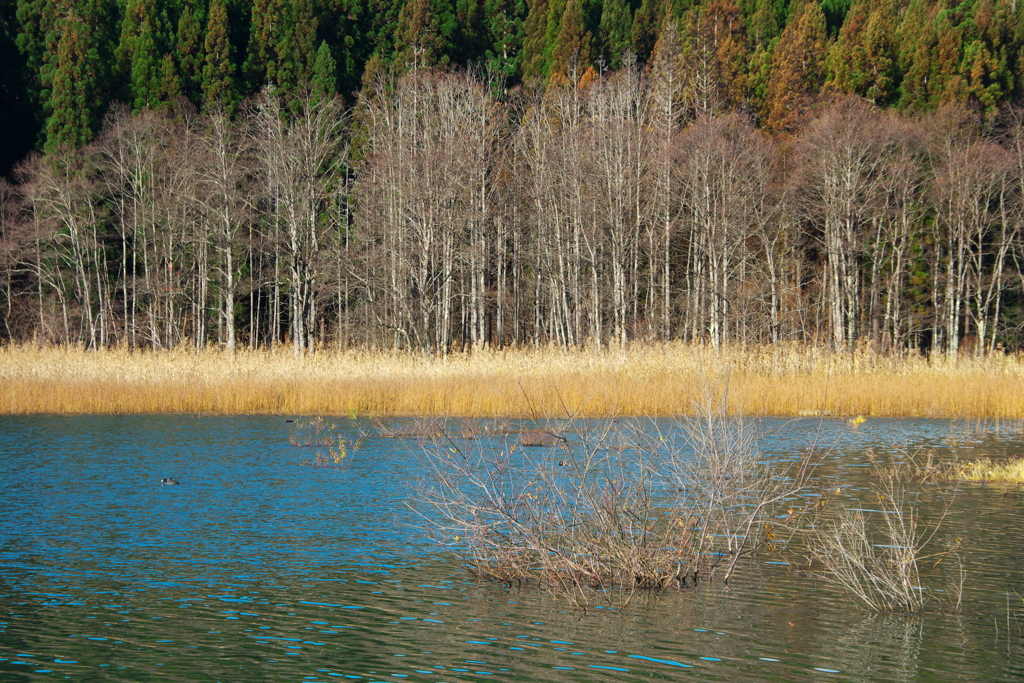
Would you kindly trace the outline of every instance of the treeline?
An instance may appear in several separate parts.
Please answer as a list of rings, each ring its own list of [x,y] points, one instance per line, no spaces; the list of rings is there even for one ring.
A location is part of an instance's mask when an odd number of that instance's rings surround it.
[[[668,26],[677,33],[689,70],[699,72],[694,85],[778,133],[796,130],[814,99],[823,92],[853,93],[882,106],[927,111],[949,103],[970,104],[992,114],[1001,103],[1021,92],[1018,63],[1024,39],[1021,9],[1006,0],[823,0],[459,0],[0,0],[0,124],[7,134],[0,138],[0,173],[4,173],[33,147],[50,151],[91,141],[113,103],[122,102],[136,112],[146,108],[176,108],[183,99],[206,112],[221,108],[232,114],[244,100],[271,86],[289,107],[292,98],[311,84],[340,93],[351,106],[360,88],[376,79],[376,71],[413,62],[426,67],[470,67],[492,75],[499,92],[521,83],[541,87],[565,75],[568,64],[617,71],[629,58],[648,65]]]
[[[752,116],[733,111],[719,91],[696,86],[683,40],[665,33],[645,68],[627,58],[620,70],[602,73],[573,62],[545,88],[503,94],[494,82],[461,70],[378,70],[351,111],[322,87],[285,97],[264,93],[242,103],[236,113],[190,107],[112,111],[98,139],[74,152],[33,157],[18,168],[17,182],[0,186],[0,315],[6,340],[149,348],[292,344],[297,352],[322,346],[385,348],[441,353],[469,347],[554,344],[566,346],[680,339],[717,345],[792,341],[843,348],[865,342],[896,353],[913,348],[979,353],[1021,346],[1024,245],[1024,112],[1007,107],[987,121],[976,109],[953,106],[914,116],[882,109],[852,95],[816,104],[815,113],[795,135],[776,136],[758,129]]]

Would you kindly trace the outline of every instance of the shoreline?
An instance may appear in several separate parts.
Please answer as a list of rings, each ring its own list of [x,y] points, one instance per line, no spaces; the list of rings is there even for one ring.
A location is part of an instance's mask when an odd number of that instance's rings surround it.
[[[1024,419],[1024,355],[930,359],[914,355],[899,358],[864,349],[845,353],[783,345],[715,350],[709,346],[666,343],[631,345],[623,348],[574,350],[535,348],[453,354],[442,358],[400,353],[322,350],[296,359],[290,349],[259,351],[188,350],[158,351],[86,350],[70,347],[7,346],[0,348],[0,414],[271,414],[382,417],[421,416],[518,418],[688,415],[709,398],[726,404],[729,415],[802,417],[806,416],[925,417],[992,419]]]

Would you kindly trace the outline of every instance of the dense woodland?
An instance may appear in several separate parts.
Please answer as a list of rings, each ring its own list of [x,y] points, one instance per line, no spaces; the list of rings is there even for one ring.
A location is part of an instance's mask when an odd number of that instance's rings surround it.
[[[711,344],[797,342],[845,348],[868,343],[887,351],[931,349],[950,354],[1019,349],[1024,341],[1024,110],[1017,108],[1023,18],[1014,3],[981,0],[955,5],[918,0],[693,2],[427,0],[398,1],[266,0],[8,0],[0,6],[0,114],[8,176],[0,185],[0,340],[150,348],[291,344],[297,352],[330,346],[445,352],[469,347],[551,344],[571,346],[680,339]]]

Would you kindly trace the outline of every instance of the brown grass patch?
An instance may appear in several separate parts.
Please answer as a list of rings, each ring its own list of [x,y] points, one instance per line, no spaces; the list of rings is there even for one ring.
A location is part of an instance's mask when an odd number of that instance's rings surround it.
[[[227,353],[221,350],[146,352],[17,346],[0,348],[0,413],[151,413],[166,412],[234,414],[435,415],[470,417],[577,415],[674,415],[691,413],[695,398],[706,393],[709,386],[727,394],[730,413],[752,415],[835,415],[1012,418],[1024,418],[1024,358],[1000,355],[981,359],[931,360],[917,356],[897,358],[866,351],[838,354],[792,346],[715,349],[703,346],[668,343],[593,350],[526,349],[455,354],[442,358],[408,354],[322,351],[296,359],[289,350]]]

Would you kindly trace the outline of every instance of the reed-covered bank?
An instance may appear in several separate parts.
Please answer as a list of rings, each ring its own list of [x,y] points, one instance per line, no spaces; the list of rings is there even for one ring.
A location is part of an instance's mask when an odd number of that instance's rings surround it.
[[[1024,418],[1024,356],[1004,355],[953,360],[886,356],[865,350],[846,354],[784,346],[716,350],[706,346],[668,344],[594,350],[527,349],[430,357],[410,354],[320,351],[296,359],[291,350],[229,353],[217,350],[152,352],[11,346],[0,348],[0,414],[205,412],[227,414],[443,415],[458,416],[670,415],[690,413],[697,398],[709,391],[728,391],[728,409],[733,414],[795,416],[820,414],[836,415],[1007,418]]]

